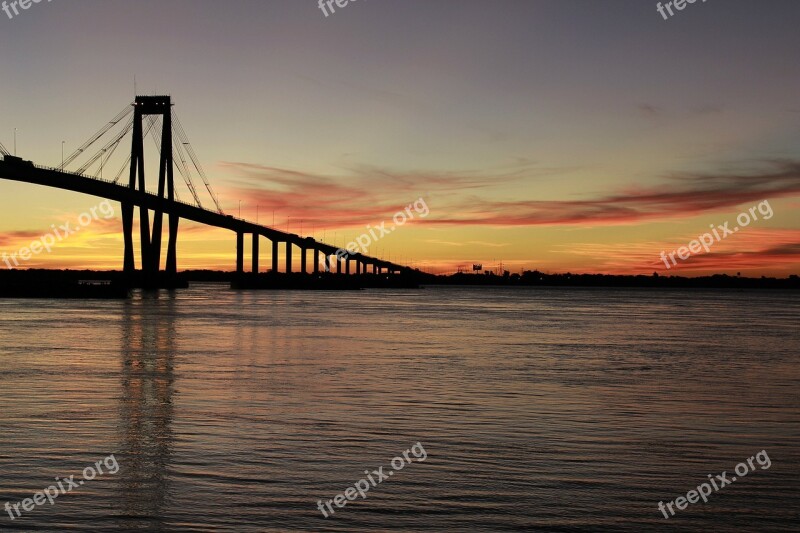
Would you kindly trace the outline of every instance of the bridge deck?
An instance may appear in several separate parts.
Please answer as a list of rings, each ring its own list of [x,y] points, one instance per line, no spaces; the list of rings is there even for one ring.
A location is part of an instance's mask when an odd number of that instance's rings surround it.
[[[135,190],[109,180],[66,172],[53,168],[38,166],[26,161],[23,162],[0,160],[0,179],[29,183],[82,193],[173,215],[199,223],[240,233],[258,234],[274,242],[289,242],[301,248],[318,250],[327,256],[335,255],[339,248],[317,241],[310,237],[304,237],[215,212],[177,200],[170,201],[153,193]],[[408,270],[406,267],[356,253],[348,255],[351,260],[363,261],[384,268],[391,268],[397,270]]]

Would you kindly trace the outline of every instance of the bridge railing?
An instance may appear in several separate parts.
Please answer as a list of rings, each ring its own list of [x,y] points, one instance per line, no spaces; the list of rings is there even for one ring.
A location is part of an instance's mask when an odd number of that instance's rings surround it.
[[[39,165],[31,162],[30,165],[34,168],[69,175],[101,182],[128,190],[131,189],[127,186],[123,185],[114,180],[74,172],[66,171],[62,168]],[[294,235],[276,228],[269,226],[254,223],[245,219],[231,215],[226,215],[223,213],[218,213],[229,218],[243,223],[255,225],[281,234]],[[197,205],[175,198],[172,202],[199,209],[213,213],[213,212],[201,206]],[[145,189],[144,193],[161,199],[156,192]],[[325,244],[320,241],[313,239],[314,243]],[[383,262],[391,265],[391,262]],[[298,235],[297,236],[302,238],[302,236]]]
[[[31,164],[34,168],[83,178],[101,182],[116,186],[125,189],[129,189],[129,187],[121,184],[114,180],[103,178],[82,173],[78,173],[65,170],[59,167],[52,167],[45,165],[36,164],[31,162]],[[274,227],[254,223],[245,219],[231,215],[220,214],[237,221],[249,224],[253,224],[275,232],[288,234],[289,233]],[[175,199],[171,201],[187,206],[208,211],[208,209],[179,199]],[[160,198],[155,191],[145,190],[144,192],[157,198]],[[313,242],[318,242],[315,238]]]
[[[117,186],[122,188],[129,189],[129,187],[121,184],[114,180],[103,178],[82,173],[78,173],[64,170],[60,168],[43,165],[33,164],[35,168],[61,173],[102,182]],[[196,208],[205,209],[201,206],[196,205],[179,199],[174,199],[173,202]],[[158,194],[154,191],[147,189],[143,192],[158,197]]]

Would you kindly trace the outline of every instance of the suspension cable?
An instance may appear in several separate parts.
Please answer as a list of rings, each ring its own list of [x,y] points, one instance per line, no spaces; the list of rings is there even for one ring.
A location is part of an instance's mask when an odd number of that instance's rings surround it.
[[[102,128],[85,143],[68,157],[64,162],[62,166],[65,167],[77,158],[86,150],[90,147],[101,137],[107,132],[131,113],[133,112],[133,106],[127,105],[116,117]]]
[[[129,169],[132,157],[132,155],[128,155],[126,161],[120,169],[116,176],[113,182],[117,184],[126,168]],[[143,137],[146,137],[154,125],[154,120],[148,118],[149,123],[146,129],[143,134]]]
[[[180,160],[181,164],[180,166],[176,164],[177,167],[192,195],[198,207],[202,207],[202,203],[193,182],[190,170],[186,162],[183,144],[178,139],[173,131],[173,144],[176,152]]]
[[[188,158],[200,177],[218,212],[224,214],[220,206],[218,199],[177,115],[172,110],[173,126],[173,138],[171,139],[177,158],[173,157],[173,162],[184,181],[198,207],[203,208],[199,195],[193,181]],[[99,160],[101,170],[110,159],[120,145],[122,141],[133,128],[134,117],[131,117],[123,129],[118,133],[75,172],[82,175]],[[63,168],[70,164],[83,154],[108,132],[134,111],[134,106],[127,105],[121,112],[105,125],[87,141],[65,159],[63,163]],[[161,146],[157,133],[161,123],[161,116],[146,116],[148,123],[142,137],[147,137],[152,131],[152,137],[160,156]],[[126,169],[130,167],[132,155],[128,155],[125,162],[114,177],[113,183],[118,183]],[[0,154],[9,155],[8,150],[0,142]],[[176,188],[175,197],[179,199],[179,194]]]
[[[123,138],[120,138],[114,146],[110,149],[105,157],[105,161],[103,161],[103,156],[101,156],[100,161],[100,173],[102,173],[102,170],[112,156],[120,145]]]
[[[198,158],[191,145],[179,119],[175,111],[173,110],[172,115],[180,140],[183,142],[187,152],[203,182],[217,210],[220,214],[224,214],[221,208],[217,197],[213,190],[209,181]]]
[[[133,127],[133,118],[131,117],[126,126],[102,148],[81,167],[74,173],[78,174],[82,174],[98,160],[102,157],[104,153],[113,147],[115,148]]]
[[[113,181],[113,183],[118,183],[122,175],[126,168],[129,169],[132,156],[128,154],[126,161],[122,166],[119,171],[116,175]]]

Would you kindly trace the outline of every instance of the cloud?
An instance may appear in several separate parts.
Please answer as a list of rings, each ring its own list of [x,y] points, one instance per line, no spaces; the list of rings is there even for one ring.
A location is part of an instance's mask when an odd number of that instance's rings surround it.
[[[235,176],[230,196],[246,198],[244,215],[254,220],[256,207],[260,205],[260,221],[271,225],[272,210],[276,213],[275,225],[283,229],[291,216],[290,230],[297,230],[301,219],[308,229],[312,224],[318,228],[356,227],[386,220],[422,196],[431,204],[429,194],[436,197],[436,206],[425,220],[426,226],[603,226],[629,224],[694,216],[704,213],[720,211],[744,204],[800,195],[800,161],[776,160],[760,162],[757,170],[708,173],[676,173],[666,177],[662,184],[647,187],[631,186],[599,196],[575,200],[498,199],[485,197],[485,191],[496,189],[499,184],[523,183],[531,190],[531,177],[554,176],[572,169],[540,167],[528,160],[520,160],[513,166],[481,172],[398,172],[387,169],[363,166],[350,169],[344,178],[245,163],[222,163],[223,167]]]
[[[643,103],[638,106],[640,113],[649,118],[655,118],[659,117],[662,113],[662,109],[659,107],[651,104]]]
[[[502,248],[503,247],[511,246],[511,243],[499,243],[495,242],[477,241],[468,241],[467,244],[472,244],[484,247]]]
[[[742,204],[793,196],[800,194],[800,161],[770,161],[764,170],[746,173],[678,174],[669,177],[666,184],[647,188],[632,187],[594,199],[545,201],[531,200],[496,201],[473,197],[449,206],[450,215],[428,218],[426,222],[431,224],[521,226],[556,225],[617,225],[692,216],[734,207]]]
[[[692,256],[677,267],[673,267],[672,271],[699,273],[709,273],[754,270],[765,271],[769,270],[791,272],[797,273],[797,266],[800,262],[800,242],[789,244],[784,244],[759,250],[733,250]]]
[[[437,244],[447,246],[457,247],[461,247],[465,245],[465,243],[461,242],[455,242],[449,241],[437,240],[427,239],[429,240],[425,240],[425,242],[433,244]]]
[[[42,236],[41,232],[30,230],[21,230],[19,231],[13,231],[0,234],[0,246],[8,246],[15,243],[24,242],[30,243],[33,240],[37,240]]]
[[[647,241],[607,244],[589,243],[567,243],[555,246],[553,251],[561,256],[560,264],[588,263],[588,267],[579,269],[588,272],[622,274],[648,274],[655,271],[667,275],[690,275],[757,270],[761,272],[774,272],[783,275],[796,272],[800,257],[800,229],[763,229],[749,228],[712,245],[710,253],[692,254],[686,261],[679,261],[667,270],[660,256],[662,250],[667,254],[697,238],[696,234],[681,235],[667,242]]]
[[[219,167],[234,178],[228,180],[234,185],[225,191],[225,196],[245,199],[243,217],[255,218],[257,205],[261,222],[272,225],[272,211],[276,213],[275,225],[284,228],[290,215],[295,228],[301,219],[311,226],[332,228],[358,226],[377,223],[388,219],[421,197],[426,198],[432,193],[447,195],[469,191],[479,191],[528,178],[550,176],[571,171],[571,168],[547,168],[521,157],[508,165],[486,171],[436,172],[409,171],[401,172],[379,167],[363,165],[346,169],[346,176],[333,176],[240,162],[221,162]]]

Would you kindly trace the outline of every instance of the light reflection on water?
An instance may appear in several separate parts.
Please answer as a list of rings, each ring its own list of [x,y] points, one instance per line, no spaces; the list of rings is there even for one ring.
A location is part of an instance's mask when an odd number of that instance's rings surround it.
[[[0,301],[0,503],[17,502],[50,485],[55,476],[70,476],[114,452],[122,468],[118,474],[103,476],[16,521],[0,516],[3,529],[26,531],[363,531],[531,531],[645,530],[794,531],[798,520],[800,457],[799,299],[792,293],[543,289],[521,291],[449,288],[349,293],[238,293],[211,284],[172,294],[140,295],[128,302]],[[384,465],[418,441],[423,442],[429,459],[408,467],[326,521],[316,509],[316,500],[332,498],[372,470]],[[772,468],[754,473],[665,522],[655,505],[673,499],[763,449],[769,452]]]

